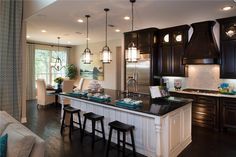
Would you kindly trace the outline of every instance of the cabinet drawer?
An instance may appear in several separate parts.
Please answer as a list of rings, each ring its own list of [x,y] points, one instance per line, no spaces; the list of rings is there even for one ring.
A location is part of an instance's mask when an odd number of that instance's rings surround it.
[[[193,120],[197,120],[206,121],[213,122],[214,124],[215,116],[214,115],[210,115],[203,113],[194,113],[192,114]]]
[[[193,103],[192,109],[194,114],[194,112],[199,112],[209,114],[216,114],[216,105],[210,104],[205,104]]]
[[[197,103],[206,104],[217,104],[217,98],[213,97],[199,96],[197,96],[197,100],[196,101]]]

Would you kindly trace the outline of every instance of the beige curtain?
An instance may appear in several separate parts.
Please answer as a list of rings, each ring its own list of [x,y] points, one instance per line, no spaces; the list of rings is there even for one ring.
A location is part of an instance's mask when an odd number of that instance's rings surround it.
[[[33,44],[27,44],[26,59],[26,66],[27,82],[26,80],[27,86],[27,92],[26,96],[27,100],[29,100],[36,99],[36,95],[35,80],[35,45]]]
[[[21,49],[21,35],[22,31],[23,11],[23,0],[4,0],[0,2],[0,110],[3,110],[7,112],[17,119],[19,120],[21,116],[22,96],[22,57],[23,55]]]

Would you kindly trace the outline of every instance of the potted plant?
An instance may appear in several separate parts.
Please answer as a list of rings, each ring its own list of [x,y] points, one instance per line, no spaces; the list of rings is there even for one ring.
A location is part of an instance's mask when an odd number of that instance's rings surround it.
[[[75,79],[77,75],[77,71],[78,73],[77,68],[74,64],[71,64],[67,66],[66,69],[66,77],[69,77],[71,79]]]
[[[58,91],[61,90],[61,85],[64,79],[61,77],[56,77],[58,78],[54,79],[54,82],[57,83],[58,88],[57,89]]]

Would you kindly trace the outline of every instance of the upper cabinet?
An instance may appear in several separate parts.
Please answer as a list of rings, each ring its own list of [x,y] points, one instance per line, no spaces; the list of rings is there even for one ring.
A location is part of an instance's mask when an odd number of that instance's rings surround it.
[[[220,44],[221,56],[221,60],[220,77],[223,78],[227,78],[236,79],[236,16],[234,17],[220,19],[216,20],[220,23]]]
[[[158,29],[156,28],[147,28],[147,29],[132,31],[134,32],[128,32],[124,33],[125,50],[126,48],[127,50],[129,42],[134,42],[136,46],[137,46],[140,51],[140,53],[149,53],[151,52],[153,47],[157,45],[157,35]]]
[[[158,70],[157,75],[160,76],[187,76],[187,67],[185,67],[182,63],[182,59],[188,40],[188,31],[190,27],[187,25],[183,25],[181,26],[173,27],[160,30],[160,44],[158,54],[156,59],[157,61],[157,66]]]

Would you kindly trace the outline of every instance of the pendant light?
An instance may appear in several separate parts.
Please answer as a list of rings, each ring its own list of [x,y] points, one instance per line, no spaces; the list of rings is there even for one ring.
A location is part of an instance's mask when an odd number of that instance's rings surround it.
[[[109,47],[107,45],[107,13],[109,10],[110,9],[106,8],[103,10],[106,12],[106,16],[105,31],[105,45],[100,53],[100,60],[104,63],[110,63],[112,61],[111,54],[113,52],[111,52]]]
[[[82,56],[82,60],[84,64],[91,64],[92,60],[92,55],[94,54],[92,54],[90,49],[88,47],[88,39],[89,41],[88,34],[88,18],[91,16],[89,15],[85,15],[85,16],[87,19],[87,33],[86,44],[86,48],[83,53]]]
[[[138,61],[140,57],[140,53],[136,46],[135,46],[134,42],[130,42],[132,43],[129,43],[128,48],[126,51],[126,61],[129,62],[136,62]],[[133,31],[134,15],[133,6],[136,1],[137,0],[130,0],[130,1],[132,5],[132,31]]]
[[[56,58],[55,59],[54,57],[55,61],[54,63],[51,63],[51,67],[58,71],[59,71],[66,66],[64,65],[63,65],[62,61],[59,56],[59,51],[60,53],[59,48],[60,47],[59,44],[60,37],[57,37],[58,41],[58,48],[57,53],[58,53]]]

